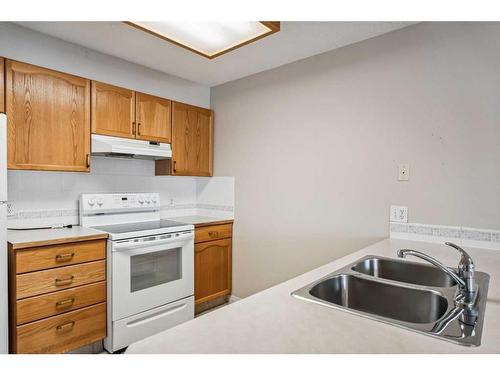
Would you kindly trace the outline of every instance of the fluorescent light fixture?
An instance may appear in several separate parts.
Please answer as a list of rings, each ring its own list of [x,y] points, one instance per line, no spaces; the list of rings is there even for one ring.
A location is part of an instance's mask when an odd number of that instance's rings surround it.
[[[223,54],[276,32],[280,30],[280,22],[274,22],[255,21],[245,22],[173,22],[169,21],[153,22],[137,22],[126,22],[127,24],[149,33],[208,58],[212,59]]]

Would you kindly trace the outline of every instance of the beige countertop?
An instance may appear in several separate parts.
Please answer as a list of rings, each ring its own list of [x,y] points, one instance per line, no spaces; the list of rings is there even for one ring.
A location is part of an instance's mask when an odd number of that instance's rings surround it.
[[[481,347],[465,347],[379,322],[291,297],[290,293],[366,255],[370,254],[395,257],[398,249],[406,247],[428,252],[449,265],[457,265],[459,260],[459,254],[445,245],[412,241],[388,239],[377,243],[285,282],[131,345],[125,353],[402,353],[500,353],[500,251],[466,248],[475,261],[477,270],[487,272],[491,275]]]
[[[29,247],[51,245],[63,243],[74,242],[96,239],[102,239],[108,237],[107,233],[93,229],[78,226],[74,226],[71,228],[47,229],[29,230],[8,230],[7,235],[7,241],[11,244],[13,249],[20,249]]]
[[[232,223],[234,219],[224,219],[206,216],[199,216],[195,215],[193,216],[186,216],[167,218],[168,220],[172,220],[177,222],[194,225],[196,227],[208,225],[225,224]]]

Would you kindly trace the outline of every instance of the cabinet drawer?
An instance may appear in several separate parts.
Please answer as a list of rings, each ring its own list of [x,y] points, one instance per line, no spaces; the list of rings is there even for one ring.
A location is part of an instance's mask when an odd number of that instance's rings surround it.
[[[16,285],[17,299],[20,299],[61,290],[105,280],[105,260],[64,267],[22,274],[16,276]]]
[[[16,250],[16,274],[42,270],[75,264],[104,259],[106,250],[106,240],[93,240],[88,241],[69,243],[50,246],[44,246],[32,248],[25,250]]]
[[[195,231],[195,243],[221,239],[228,238],[232,238],[232,224],[224,224],[220,225],[216,225],[204,227],[196,228]]]
[[[79,287],[28,298],[16,302],[16,324],[18,325],[27,323],[59,314],[96,304],[101,303],[106,301],[106,284],[105,281]]]
[[[54,317],[48,318],[35,322],[22,325],[16,328],[16,343],[15,348],[17,353],[63,353],[91,343],[103,339],[106,335],[106,304],[102,303],[97,305],[62,314]]]

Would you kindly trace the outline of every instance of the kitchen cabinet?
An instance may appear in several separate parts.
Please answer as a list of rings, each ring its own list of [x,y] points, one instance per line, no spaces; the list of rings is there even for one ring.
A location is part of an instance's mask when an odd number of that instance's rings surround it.
[[[104,135],[122,137],[157,142],[171,143],[171,101],[166,99],[110,85],[92,80],[92,133]]]
[[[11,60],[5,60],[6,111],[8,118],[8,168],[17,169],[89,172],[90,162],[90,80],[44,68]]]
[[[158,142],[171,143],[171,102],[170,100],[157,97],[150,95],[137,92],[136,95],[136,111],[137,133],[136,138],[138,139]]]
[[[2,57],[0,57],[0,113],[4,113],[5,111],[5,76],[4,78],[5,72],[5,59]]]
[[[176,102],[172,102],[172,160],[162,160],[156,162],[156,175],[168,175],[166,174],[189,176],[212,176],[213,162],[213,113],[211,110]]]
[[[104,135],[131,138],[135,138],[136,129],[135,116],[135,93],[134,91],[118,87],[95,81],[92,81],[92,133]]]
[[[195,304],[199,305],[231,294],[232,276],[232,223],[227,224],[203,226],[195,228]]]
[[[68,242],[52,245],[37,244],[36,246],[17,249],[9,243],[9,289],[10,353],[60,353],[67,352],[103,339],[106,335],[106,239],[100,239],[75,242]]]

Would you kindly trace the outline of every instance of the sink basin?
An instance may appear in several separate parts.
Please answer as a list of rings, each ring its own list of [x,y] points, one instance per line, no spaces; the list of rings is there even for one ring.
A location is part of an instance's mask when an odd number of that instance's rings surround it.
[[[372,255],[368,255],[336,271],[293,292],[292,297],[371,319],[379,321],[461,345],[472,346],[480,346],[489,282],[489,275],[480,271],[475,272],[479,293],[474,306],[477,316],[475,322],[463,321],[463,308],[458,299],[459,289],[455,281],[439,269],[415,262]]]
[[[335,276],[322,281],[313,287],[309,293],[316,298],[351,309],[392,319],[414,323],[433,323],[443,316],[447,310],[448,304],[446,298],[436,292],[399,286],[345,274]]]
[[[414,262],[403,261],[401,260],[372,257],[359,262],[352,267],[352,270],[364,274],[381,278],[420,285],[443,287],[451,287],[456,285],[456,282],[448,275],[435,267],[430,266]]]

